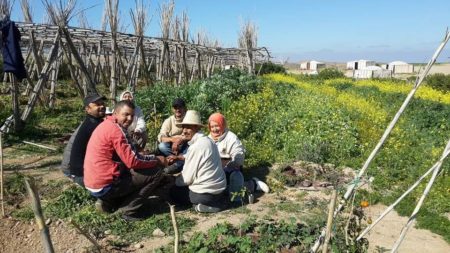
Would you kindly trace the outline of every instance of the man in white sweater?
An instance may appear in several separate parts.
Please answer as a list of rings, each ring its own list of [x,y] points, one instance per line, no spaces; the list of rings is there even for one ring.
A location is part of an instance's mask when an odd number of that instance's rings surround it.
[[[219,212],[224,202],[224,192],[226,188],[226,181],[225,174],[222,168],[220,154],[214,142],[200,131],[203,126],[198,112],[189,110],[180,125],[183,129],[183,139],[188,142],[189,147],[186,154],[172,155],[168,157],[169,162],[184,160],[184,167],[180,175],[176,179],[176,186],[171,189],[171,195],[174,201],[180,204],[194,204],[195,211],[202,212]]]

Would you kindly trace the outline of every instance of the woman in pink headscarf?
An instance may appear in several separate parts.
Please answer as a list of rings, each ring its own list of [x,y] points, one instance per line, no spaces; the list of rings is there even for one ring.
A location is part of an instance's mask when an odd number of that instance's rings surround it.
[[[260,191],[269,192],[269,188],[265,183],[254,177],[251,181],[244,182],[244,178],[242,172],[242,167],[244,163],[245,154],[245,150],[241,142],[235,134],[228,129],[225,117],[220,113],[214,113],[209,117],[208,124],[210,133],[209,136],[217,145],[222,161],[222,166],[225,171],[230,194],[234,192],[239,192],[245,186],[252,193],[255,189]],[[242,200],[238,197],[239,198],[232,198],[238,202]]]

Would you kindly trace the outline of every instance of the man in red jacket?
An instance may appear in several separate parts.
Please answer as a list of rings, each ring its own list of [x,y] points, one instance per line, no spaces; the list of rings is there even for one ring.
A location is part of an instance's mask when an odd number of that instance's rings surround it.
[[[128,101],[121,101],[116,104],[113,115],[106,118],[94,131],[88,143],[84,165],[84,185],[97,200],[96,207],[102,211],[113,212],[120,207],[123,212],[122,217],[127,220],[134,220],[143,219],[139,215],[138,210],[160,181],[162,173],[161,166],[166,165],[166,160],[163,156],[143,155],[139,154],[135,148],[131,143],[130,138],[127,133],[128,126],[132,123],[134,115],[134,105]]]

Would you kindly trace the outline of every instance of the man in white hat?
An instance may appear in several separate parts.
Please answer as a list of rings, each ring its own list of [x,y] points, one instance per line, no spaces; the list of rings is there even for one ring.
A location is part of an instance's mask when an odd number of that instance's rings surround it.
[[[189,146],[186,154],[172,155],[168,157],[169,162],[184,160],[184,167],[180,175],[176,179],[175,185],[171,190],[171,195],[174,201],[180,204],[193,204],[196,211],[201,212],[219,212],[223,203],[224,192],[226,188],[226,181],[225,174],[222,168],[220,155],[216,145],[213,141],[201,132],[202,125],[200,115],[197,111],[188,110],[182,122],[178,125],[182,127],[183,138],[187,141]]]

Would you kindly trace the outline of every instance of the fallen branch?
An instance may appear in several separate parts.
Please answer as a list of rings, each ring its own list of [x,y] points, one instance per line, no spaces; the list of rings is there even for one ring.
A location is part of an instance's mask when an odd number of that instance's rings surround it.
[[[38,147],[54,151],[57,151],[57,149],[52,147],[50,147],[43,145],[30,142],[26,141],[22,141],[23,143]]]

